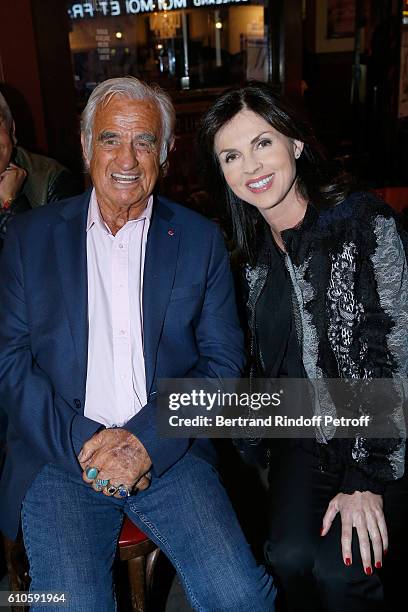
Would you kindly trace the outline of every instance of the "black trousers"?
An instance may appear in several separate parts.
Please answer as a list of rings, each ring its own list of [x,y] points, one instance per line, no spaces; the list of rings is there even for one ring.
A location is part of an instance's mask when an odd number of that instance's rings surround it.
[[[338,493],[342,471],[341,466],[333,462],[322,469],[318,455],[301,446],[285,441],[270,441],[275,447],[270,468],[269,511],[269,537],[266,547],[266,556],[276,580],[279,591],[278,612],[395,612],[401,609],[408,609],[408,595],[406,563],[408,552],[408,476],[389,485],[384,496],[384,510],[389,536],[389,547],[387,555],[383,559],[383,568],[379,570],[374,568],[371,577],[365,574],[361,560],[356,531],[353,529],[353,564],[348,567],[343,563],[341,547],[341,520],[338,514],[325,538],[320,536],[322,520],[330,500]]]

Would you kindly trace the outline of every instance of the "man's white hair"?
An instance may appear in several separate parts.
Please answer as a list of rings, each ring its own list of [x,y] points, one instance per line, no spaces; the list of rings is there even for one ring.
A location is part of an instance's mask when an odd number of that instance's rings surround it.
[[[175,111],[169,95],[157,85],[148,85],[134,77],[129,76],[109,79],[101,83],[94,89],[82,114],[81,121],[81,131],[84,143],[84,152],[88,162],[91,160],[93,147],[93,126],[96,112],[99,106],[108,103],[112,97],[117,95],[133,100],[147,100],[152,102],[157,106],[161,119],[160,164],[164,163],[173,144],[174,139],[175,117]]]

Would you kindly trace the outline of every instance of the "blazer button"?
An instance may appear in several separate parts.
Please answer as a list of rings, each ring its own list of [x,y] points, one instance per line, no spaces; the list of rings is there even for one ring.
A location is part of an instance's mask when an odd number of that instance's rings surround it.
[[[74,403],[75,407],[79,409],[81,406],[81,401],[78,399],[74,399]]]

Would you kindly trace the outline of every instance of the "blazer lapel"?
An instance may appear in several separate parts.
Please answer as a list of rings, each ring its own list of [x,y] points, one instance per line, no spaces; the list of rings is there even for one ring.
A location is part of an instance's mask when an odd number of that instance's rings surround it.
[[[59,273],[59,278],[62,286],[64,301],[78,363],[80,375],[80,382],[85,390],[87,363],[88,337],[87,276],[86,235],[86,225],[90,191],[80,197],[70,200],[61,212],[63,218],[54,230],[55,248]]]
[[[146,376],[146,385],[148,397],[151,389],[155,374],[157,351],[166,312],[174,281],[181,230],[179,226],[171,222],[174,214],[158,197],[154,205],[152,220],[148,236],[145,259],[143,289],[143,311],[144,349]]]

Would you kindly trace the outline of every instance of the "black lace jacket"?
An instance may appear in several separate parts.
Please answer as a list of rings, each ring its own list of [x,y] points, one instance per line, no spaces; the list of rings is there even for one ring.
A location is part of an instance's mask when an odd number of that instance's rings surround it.
[[[381,494],[386,482],[402,477],[404,470],[405,446],[405,422],[404,407],[408,369],[408,299],[407,238],[393,212],[386,204],[370,193],[355,192],[338,206],[319,212],[310,204],[301,226],[282,232],[287,254],[286,262],[293,286],[295,323],[303,364],[307,377],[311,379],[331,378],[362,379],[400,377],[403,391],[384,409],[397,434],[391,439],[365,439],[360,436],[349,439],[335,440],[345,469],[341,491],[370,490]],[[256,266],[246,268],[246,287],[249,327],[253,338],[256,304],[265,282],[269,267],[260,260]],[[323,429],[316,433],[318,443],[330,443],[335,431]],[[262,363],[262,355],[256,354],[251,356],[256,364]],[[320,413],[324,414],[325,406],[320,406]]]

